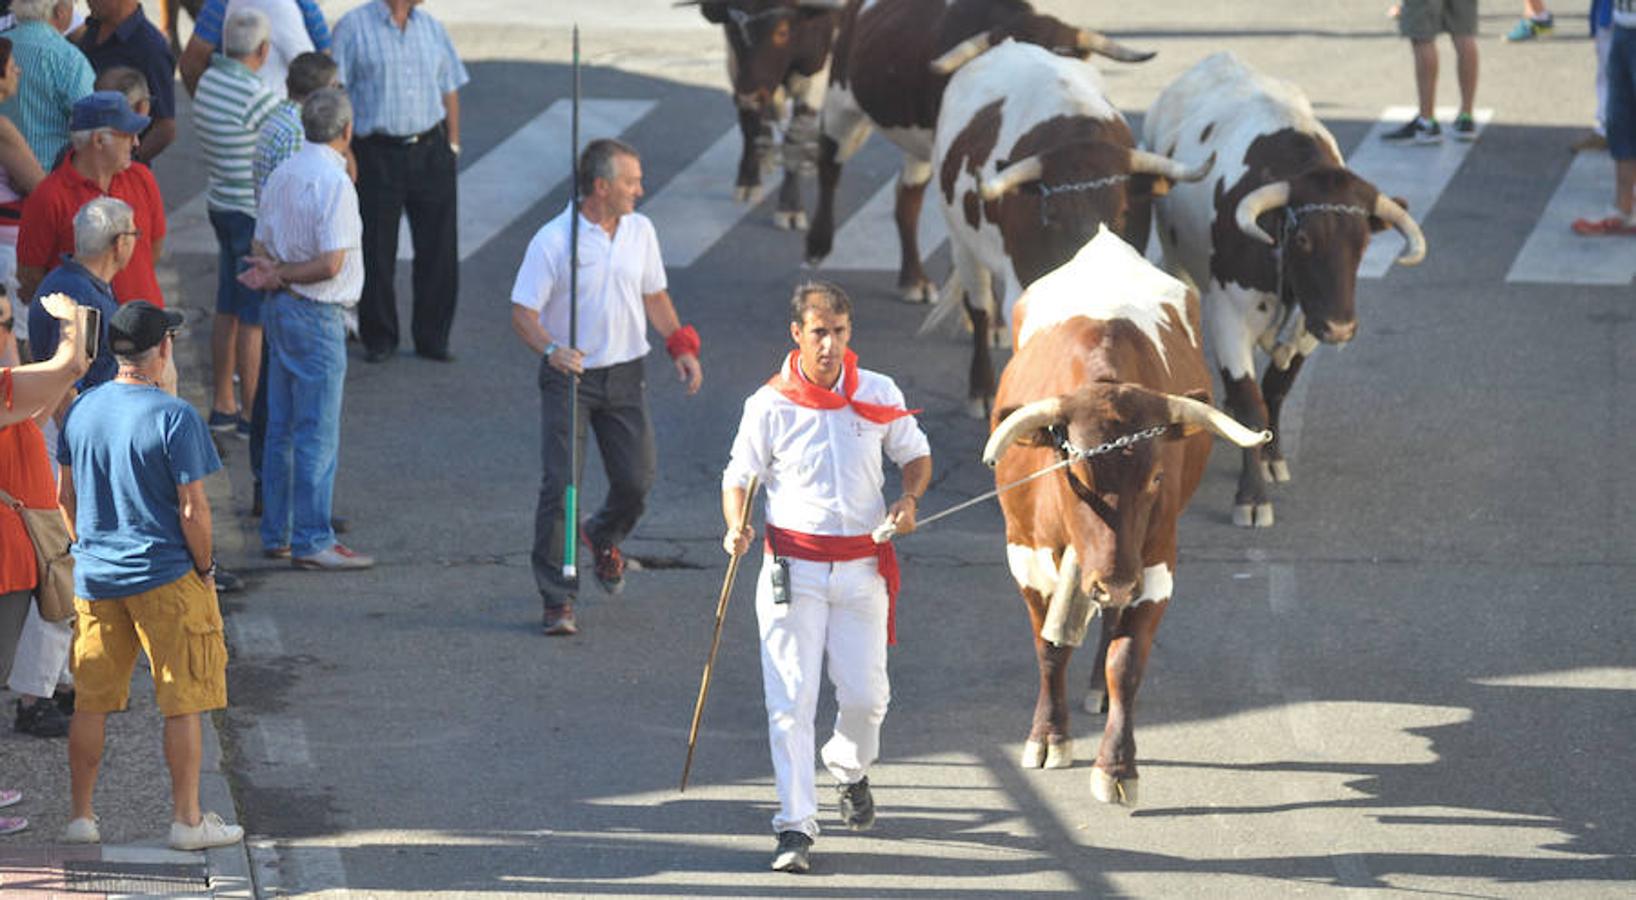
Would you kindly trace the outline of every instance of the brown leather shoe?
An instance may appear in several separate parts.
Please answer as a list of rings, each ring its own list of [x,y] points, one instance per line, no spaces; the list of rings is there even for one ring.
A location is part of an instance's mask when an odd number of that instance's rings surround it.
[[[571,636],[577,634],[577,625],[572,606],[567,605],[560,607],[546,609],[543,618],[543,631],[546,636]]]

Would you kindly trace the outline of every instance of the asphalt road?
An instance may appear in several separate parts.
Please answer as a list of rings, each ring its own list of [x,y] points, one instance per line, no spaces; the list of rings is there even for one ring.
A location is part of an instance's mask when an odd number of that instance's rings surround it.
[[[1343,352],[1319,351],[1290,406],[1293,482],[1278,489],[1274,530],[1236,530],[1228,513],[1238,455],[1220,448],[1184,523],[1178,588],[1141,696],[1142,807],[1133,814],[1093,803],[1087,781],[1101,721],[1077,715],[1078,765],[1046,773],[1017,767],[1036,685],[1026,617],[1004,567],[998,510],[983,506],[902,541],[907,580],[882,762],[872,775],[882,820],[870,835],[824,834],[811,878],[766,873],[773,801],[748,588],[735,597],[690,792],[674,791],[724,558],[719,551],[718,477],[742,399],[769,375],[786,345],[782,303],[799,272],[799,238],[769,227],[770,204],[755,211],[670,282],[680,308],[705,336],[705,391],[685,399],[661,354],[650,360],[648,389],[660,441],[660,480],[629,551],[648,565],[615,600],[588,590],[578,638],[544,639],[527,563],[539,462],[534,363],[507,325],[511,278],[531,233],[566,201],[550,191],[464,262],[452,367],[408,357],[349,370],[337,505],[355,524],[346,542],[381,559],[376,571],[342,575],[295,573],[259,560],[252,520],[217,511],[252,585],[229,609],[232,705],[225,730],[235,791],[264,893],[941,897],[1051,894],[1265,896],[1395,891],[1494,897],[1627,897],[1636,881],[1636,701],[1632,564],[1633,323],[1631,287],[1507,283],[1505,276],[1571,162],[1566,147],[1590,118],[1590,51],[1575,10],[1560,10],[1557,37],[1521,47],[1499,40],[1515,10],[1486,6],[1482,103],[1496,118],[1422,222],[1433,251],[1425,265],[1360,283],[1361,336]],[[643,150],[649,193],[659,193],[731,126],[718,34],[660,2],[575,2],[531,14],[519,3],[436,3],[471,62],[473,82],[463,94],[467,168],[567,92],[567,22],[586,23],[586,98],[658,101],[624,136]],[[1385,107],[1412,97],[1407,49],[1382,16],[1382,3],[1142,4],[1053,2],[1161,55],[1144,67],[1104,67],[1116,103],[1136,115],[1171,76],[1221,47],[1304,85],[1345,150],[1357,147]],[[965,358],[956,338],[911,339],[924,311],[892,300],[890,272],[833,272],[854,295],[860,357],[898,378],[932,440],[939,474],[924,508],[933,512],[992,486],[977,458],[985,428],[961,414]],[[842,216],[893,176],[896,154],[877,140],[846,170]],[[199,189],[196,147],[184,141],[159,166],[173,208]],[[191,301],[208,296],[212,259],[180,255],[168,263]],[[249,507],[245,452],[230,448],[237,513]]]

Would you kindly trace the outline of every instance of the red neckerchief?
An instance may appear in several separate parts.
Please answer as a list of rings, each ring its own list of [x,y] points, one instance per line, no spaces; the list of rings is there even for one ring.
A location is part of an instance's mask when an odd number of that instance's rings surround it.
[[[877,559],[879,572],[886,584],[889,601],[887,625],[887,642],[889,646],[896,644],[895,617],[897,599],[901,585],[900,568],[893,544],[887,541],[877,544],[870,535],[840,536],[807,534],[777,527],[769,523],[766,527],[766,546],[773,555],[817,562],[841,562],[873,557]]]
[[[899,407],[864,402],[853,399],[859,380],[856,354],[850,348],[843,358],[842,394],[818,386],[806,378],[799,368],[799,350],[792,350],[780,372],[766,383],[792,402],[807,408],[834,410],[850,406],[857,415],[876,424],[888,424],[896,419],[919,413],[919,409],[910,410]]]

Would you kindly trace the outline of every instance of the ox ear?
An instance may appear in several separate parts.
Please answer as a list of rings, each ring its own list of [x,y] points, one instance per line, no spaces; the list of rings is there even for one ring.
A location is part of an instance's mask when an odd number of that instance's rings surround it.
[[[1380,232],[1393,227],[1392,224],[1377,216],[1371,215],[1368,220],[1370,228],[1372,232]],[[1407,199],[1400,197],[1393,197],[1390,199],[1407,213],[1409,206]]]

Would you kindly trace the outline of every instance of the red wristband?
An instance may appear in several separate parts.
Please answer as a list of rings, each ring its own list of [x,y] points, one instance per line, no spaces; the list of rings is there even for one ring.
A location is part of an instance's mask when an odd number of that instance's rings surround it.
[[[701,340],[695,328],[690,325],[685,325],[673,332],[666,340],[666,350],[672,358],[688,355],[698,356],[702,347]]]

